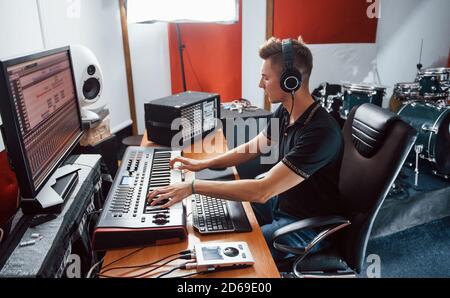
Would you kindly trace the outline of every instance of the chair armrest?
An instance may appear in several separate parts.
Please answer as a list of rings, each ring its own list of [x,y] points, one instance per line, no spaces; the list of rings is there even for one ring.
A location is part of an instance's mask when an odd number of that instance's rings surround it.
[[[327,237],[337,231],[349,225],[350,225],[350,221],[343,217],[339,216],[324,216],[318,217],[304,219],[287,225],[275,231],[272,237],[271,241],[274,248],[282,252],[288,253],[292,253],[298,255],[305,255],[309,253],[314,246]],[[294,247],[277,242],[278,238],[289,233],[307,228],[315,228],[322,227],[325,226],[332,226],[322,231],[305,247],[300,248]]]

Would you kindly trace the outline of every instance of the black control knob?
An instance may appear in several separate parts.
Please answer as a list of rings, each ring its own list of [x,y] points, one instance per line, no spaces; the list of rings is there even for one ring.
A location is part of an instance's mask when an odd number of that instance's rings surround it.
[[[233,257],[237,256],[239,254],[239,250],[234,247],[226,247],[223,251],[223,252],[226,256]]]
[[[153,220],[153,224],[154,223],[158,225],[163,225],[169,222],[168,221],[168,220],[162,218],[158,218],[158,219]]]
[[[169,215],[162,213],[157,213],[159,214],[155,214],[154,217],[156,219],[166,219],[170,216]]]

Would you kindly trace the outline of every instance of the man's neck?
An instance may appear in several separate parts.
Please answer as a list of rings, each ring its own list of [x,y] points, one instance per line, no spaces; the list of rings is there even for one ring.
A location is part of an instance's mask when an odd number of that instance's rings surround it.
[[[312,103],[313,105],[314,101],[311,95],[308,90],[298,90],[294,95],[294,106],[292,110],[292,112],[290,116],[290,124],[294,123],[308,108]],[[290,95],[288,99],[287,99],[282,103],[286,110],[289,112],[291,111],[292,103],[292,98]]]

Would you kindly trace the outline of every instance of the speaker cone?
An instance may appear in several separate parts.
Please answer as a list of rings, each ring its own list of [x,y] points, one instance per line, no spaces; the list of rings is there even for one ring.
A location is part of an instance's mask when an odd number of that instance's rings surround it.
[[[86,80],[83,86],[83,94],[85,98],[91,100],[95,98],[96,98],[100,91],[100,82],[95,78],[88,78],[90,79]]]

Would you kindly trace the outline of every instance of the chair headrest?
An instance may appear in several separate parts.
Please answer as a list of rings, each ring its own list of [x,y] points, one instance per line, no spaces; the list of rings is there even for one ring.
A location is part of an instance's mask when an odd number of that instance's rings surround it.
[[[355,112],[352,124],[352,137],[353,143],[358,152],[365,157],[369,158],[376,154],[376,153],[381,146],[383,144],[387,129],[394,120],[398,119],[397,115],[385,109],[383,109],[375,105],[369,103],[365,103],[358,107]]]

